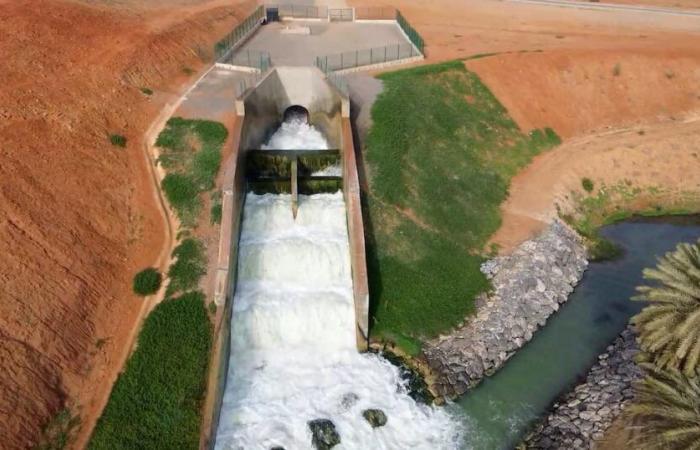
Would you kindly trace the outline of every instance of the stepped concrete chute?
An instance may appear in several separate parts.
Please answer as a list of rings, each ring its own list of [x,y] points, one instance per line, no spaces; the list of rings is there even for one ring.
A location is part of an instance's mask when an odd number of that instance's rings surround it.
[[[280,125],[289,107],[303,108],[308,112],[309,122],[324,133],[330,147],[340,149],[342,166],[342,184],[347,210],[348,230],[351,253],[357,334],[357,343],[359,351],[366,351],[368,343],[368,323],[369,301],[363,225],[360,201],[360,193],[349,112],[349,99],[331,84],[317,67],[278,67],[271,70],[252,88],[246,91],[238,100],[237,112],[242,119],[238,152],[239,167],[236,178],[239,185],[232,187],[239,197],[243,195],[245,189],[242,184],[246,175],[238,173],[246,168],[241,162],[249,150],[258,149]],[[240,211],[235,211],[236,216],[240,217]],[[228,285],[232,288],[230,279]],[[227,298],[233,295],[229,292]]]
[[[246,193],[249,189],[246,171],[246,157],[261,146],[280,125],[289,108],[308,111],[308,122],[323,132],[332,150],[319,151],[320,155],[338,152],[342,168],[342,187],[346,210],[355,318],[356,343],[358,351],[365,352],[368,348],[368,327],[369,299],[364,236],[359,185],[350,118],[349,99],[325,79],[325,75],[316,67],[278,67],[267,72],[254,87],[245,91],[236,101],[236,108],[239,119],[233,132],[233,142],[235,158],[232,181],[224,187],[222,224],[219,251],[219,265],[216,281],[215,302],[224,307],[224,319],[216,334],[217,357],[210,377],[216,385],[211,409],[206,412],[211,418],[211,426],[207,440],[207,448],[214,448],[223,396],[226,387],[231,341],[232,305],[236,283],[239,234]]]

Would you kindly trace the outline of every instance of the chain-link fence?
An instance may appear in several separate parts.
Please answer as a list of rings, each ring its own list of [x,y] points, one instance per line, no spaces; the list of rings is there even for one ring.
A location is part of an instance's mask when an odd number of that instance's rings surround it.
[[[265,72],[272,64],[271,58],[268,52],[253,50],[240,50],[242,51],[237,51],[229,55],[222,62],[236,66],[242,66],[257,69],[261,72]]]
[[[280,18],[286,17],[299,18],[324,19],[328,17],[328,7],[326,6],[300,5],[290,4],[269,4],[264,7],[269,10],[276,10]]]
[[[225,37],[215,45],[214,54],[217,61],[221,59],[227,55],[233,47],[246,37],[261,23],[265,16],[265,8],[261,5],[253,13],[237,26]]]
[[[409,58],[421,55],[411,43],[404,43],[368,49],[358,50],[323,56],[316,57],[316,66],[326,73],[358,67],[384,63]]]
[[[355,7],[355,20],[396,20],[397,13],[397,9],[392,7]]]
[[[349,90],[347,80],[342,76],[338,74],[332,72],[327,74],[327,80],[340,91],[343,96],[347,97],[349,94]]]
[[[396,12],[396,20],[398,24],[402,29],[409,39],[422,54],[424,54],[424,41],[417,31],[412,27],[398,10]]]

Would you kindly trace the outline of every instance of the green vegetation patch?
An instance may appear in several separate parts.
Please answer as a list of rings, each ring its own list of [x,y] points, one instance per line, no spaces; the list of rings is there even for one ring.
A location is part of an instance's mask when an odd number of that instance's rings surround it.
[[[221,191],[217,191],[211,194],[210,213],[210,221],[212,225],[221,223],[223,208]]]
[[[195,238],[186,238],[174,249],[172,255],[175,260],[168,269],[168,273],[169,283],[166,291],[166,295],[172,295],[179,292],[185,292],[196,289],[201,278],[206,272],[206,255],[204,246],[202,242]]]
[[[72,436],[73,432],[77,430],[80,424],[80,416],[72,414],[68,407],[58,411],[44,427],[38,442],[33,448],[35,450],[62,450],[68,448],[68,444]]]
[[[89,449],[197,449],[199,445],[199,430],[211,339],[211,327],[204,304],[204,295],[199,292],[192,292],[177,298],[165,300],[149,315],[139,336],[137,348],[114,386],[109,402],[93,433]]]
[[[587,192],[592,192],[594,188],[594,184],[592,180],[589,178],[585,177],[581,179],[582,188]]]
[[[215,186],[215,179],[221,164],[221,149],[227,137],[228,133],[224,125],[217,122],[202,120],[192,120],[175,117],[168,121],[165,128],[158,137],[156,144],[162,150],[157,162],[166,170],[166,175],[162,181],[161,186],[165,194],[184,226],[193,226],[198,216],[201,203],[198,197],[200,193],[210,190]]]
[[[115,146],[122,147],[122,148],[126,147],[127,142],[127,138],[125,136],[118,134],[112,134],[109,136],[110,142],[111,144]]]
[[[133,291],[140,296],[146,296],[154,294],[159,290],[162,282],[162,277],[159,271],[154,268],[147,268],[137,273],[134,278],[133,283]]]
[[[433,336],[458,324],[473,311],[475,296],[489,288],[489,284],[479,269],[486,242],[501,224],[499,206],[506,197],[510,179],[537,154],[559,143],[557,135],[550,129],[523,134],[502,106],[475,74],[467,70],[462,62],[457,61],[405,70],[380,75],[385,87],[372,108],[373,126],[367,138],[366,160],[370,177],[370,191],[367,196],[368,262],[374,335],[397,342]]]
[[[643,188],[634,185],[631,180],[625,180],[613,185],[602,183],[594,194],[585,195],[580,192],[571,192],[571,203],[575,206],[569,211],[559,211],[559,216],[586,239],[590,260],[601,260],[612,259],[620,255],[621,251],[616,245],[602,237],[599,233],[600,227],[637,216],[644,216],[651,217],[656,216],[685,215],[697,210],[697,201],[694,193],[675,193],[668,192],[658,187],[649,187]],[[585,187],[585,177],[582,181],[582,187],[589,192]]]

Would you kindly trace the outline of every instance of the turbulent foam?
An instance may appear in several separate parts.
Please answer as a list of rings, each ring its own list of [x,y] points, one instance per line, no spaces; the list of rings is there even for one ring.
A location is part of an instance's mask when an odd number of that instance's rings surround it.
[[[290,195],[250,195],[246,197],[239,247],[238,276],[233,306],[230,362],[215,449],[268,450],[276,445],[291,450],[312,448],[307,421],[323,418],[333,421],[341,438],[341,443],[333,449],[450,449],[459,447],[459,430],[445,410],[416,403],[408,394],[398,369],[377,355],[358,353],[355,346],[355,319],[345,207],[342,193],[300,196],[296,220],[292,217]],[[380,408],[389,418],[385,426],[373,429],[361,414],[366,408]]]
[[[287,150],[294,149],[328,149],[328,143],[322,133],[304,120],[298,118],[294,118],[281,124],[280,128],[272,135],[268,143],[263,145],[261,149],[283,149]]]

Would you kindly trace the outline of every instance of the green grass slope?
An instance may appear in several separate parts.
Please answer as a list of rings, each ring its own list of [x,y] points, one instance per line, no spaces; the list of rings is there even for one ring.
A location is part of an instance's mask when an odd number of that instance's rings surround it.
[[[415,352],[421,339],[435,335],[458,324],[473,311],[475,295],[489,289],[489,283],[479,270],[487,240],[501,224],[499,206],[506,198],[510,179],[538,153],[559,143],[559,139],[552,130],[537,130],[529,134],[522,133],[503,107],[474,73],[468,71],[460,60],[383,74],[384,89],[372,107],[373,126],[367,137],[365,160],[368,168],[370,187],[367,197],[368,259],[370,278],[371,311],[374,336],[394,341],[410,352]]]
[[[109,402],[96,427],[88,449],[197,449],[199,445],[200,412],[205,388],[205,377],[211,340],[211,325],[204,307],[204,295],[200,292],[190,292],[179,297],[165,300],[149,315],[139,336],[137,348],[114,386]]]

